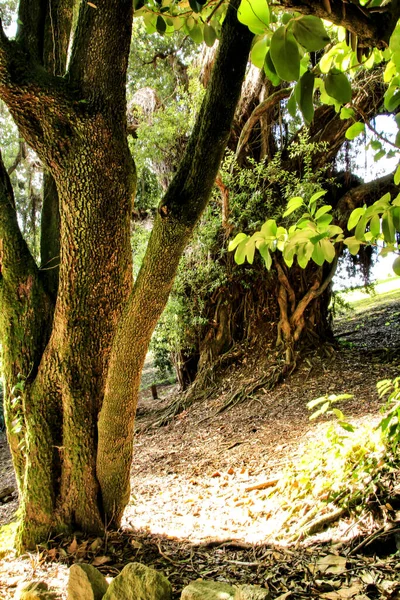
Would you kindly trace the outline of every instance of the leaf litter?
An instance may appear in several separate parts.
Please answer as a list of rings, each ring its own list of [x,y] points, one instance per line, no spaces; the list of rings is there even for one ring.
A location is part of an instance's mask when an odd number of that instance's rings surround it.
[[[343,347],[329,358],[316,355],[309,357],[289,379],[272,391],[261,390],[247,402],[238,405],[228,413],[216,414],[224,402],[224,393],[238,383],[243,385],[255,369],[251,361],[232,369],[221,388],[221,394],[194,405],[165,428],[144,428],[168,400],[168,388],[163,389],[157,402],[143,391],[138,416],[139,429],[132,471],[133,494],[121,532],[108,532],[104,538],[83,536],[79,531],[69,538],[51,539],[36,552],[17,558],[10,551],[0,556],[0,598],[10,599],[21,580],[43,579],[65,599],[68,566],[76,562],[90,562],[109,577],[115,577],[127,562],[138,561],[163,571],[172,582],[175,599],[188,582],[198,578],[237,583],[257,584],[270,589],[271,598],[353,598],[357,600],[380,598],[400,599],[400,481],[395,459],[383,472],[376,457],[376,471],[367,473],[365,485],[370,490],[364,506],[357,498],[357,490],[333,490],[334,482],[324,488],[317,474],[306,485],[300,466],[306,444],[314,444],[316,455],[326,439],[328,422],[310,422],[306,402],[326,394],[349,393],[355,396],[345,404],[346,417],[360,427],[379,419],[380,401],[375,391],[376,381],[398,375],[399,362],[394,351],[389,355],[363,348],[357,336],[357,346]],[[393,315],[393,306],[379,317],[386,323]],[[6,464],[4,445],[0,446],[0,465]],[[0,511],[0,520],[10,521],[10,513]],[[391,336],[391,350],[400,346]],[[359,337],[361,327],[351,323]],[[8,469],[4,481],[10,482]]]

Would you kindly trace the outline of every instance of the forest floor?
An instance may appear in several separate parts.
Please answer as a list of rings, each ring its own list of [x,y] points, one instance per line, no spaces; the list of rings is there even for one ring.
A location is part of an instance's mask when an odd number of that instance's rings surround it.
[[[375,508],[368,513],[342,511],[329,528],[324,527],[324,510],[312,495],[312,488],[320,483],[310,481],[310,499],[296,497],[300,479],[295,474],[296,465],[308,465],[326,443],[331,421],[326,418],[310,421],[306,402],[325,395],[346,393],[354,396],[339,406],[348,421],[358,427],[379,422],[382,403],[376,390],[376,382],[399,376],[400,356],[400,291],[390,282],[377,289],[380,295],[351,298],[352,307],[335,320],[336,349],[328,354],[320,352],[308,356],[291,376],[272,391],[262,389],[228,411],[219,412],[230,393],[263,367],[245,359],[231,368],[217,393],[206,401],[195,403],[164,427],[153,426],[176,392],[174,386],[158,387],[160,399],[154,401],[149,388],[142,391],[138,412],[135,451],[132,469],[132,498],[124,516],[123,531],[109,534],[103,539],[88,539],[78,532],[68,540],[52,540],[36,552],[17,558],[5,548],[17,502],[11,464],[4,436],[0,437],[0,518],[0,525],[11,522],[0,534],[0,599],[11,599],[20,580],[40,579],[46,581],[64,598],[68,566],[77,561],[90,562],[109,576],[115,576],[127,562],[138,561],[161,570],[168,576],[173,586],[175,599],[189,581],[199,578],[239,583],[258,584],[269,588],[272,598],[353,598],[360,600],[371,598],[400,598],[400,569],[396,551],[400,551],[400,474],[393,472],[387,473],[386,497],[374,495]],[[316,523],[315,534],[307,536],[304,524]],[[150,383],[152,365],[148,363],[144,381]],[[344,443],[340,436],[336,440],[337,447]]]

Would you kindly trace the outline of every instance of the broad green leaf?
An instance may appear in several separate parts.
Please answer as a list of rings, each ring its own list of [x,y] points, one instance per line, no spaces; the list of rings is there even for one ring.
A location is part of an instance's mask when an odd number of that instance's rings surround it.
[[[384,106],[389,112],[393,112],[400,104],[400,91],[398,88],[398,79],[396,76],[392,81],[388,89],[385,94],[384,99]]]
[[[351,125],[347,130],[345,134],[345,136],[348,140],[352,140],[365,131],[365,124],[360,122],[356,122]]]
[[[355,235],[356,239],[360,240],[364,240],[364,235],[368,219],[364,215],[358,222],[358,223],[355,229]]]
[[[354,117],[355,113],[353,109],[352,108],[342,107],[341,111],[340,112],[340,119],[342,120],[346,120],[350,118]]]
[[[144,14],[143,19],[145,24],[146,32],[149,34],[155,33],[157,30],[156,25],[157,21],[157,17],[154,13],[150,12],[148,12]]]
[[[299,208],[299,207],[303,205],[303,199],[300,197],[293,197],[288,202],[286,211],[283,213],[283,217],[285,217],[289,215]]]
[[[271,49],[270,47],[271,58],[277,73],[280,78],[286,81],[298,80],[300,72],[300,57],[297,43],[292,33],[284,26],[280,26],[274,33],[271,40]]]
[[[265,246],[260,247],[259,250],[262,257],[265,263],[267,270],[271,270],[270,269],[272,265],[272,259],[267,245],[263,245]]]
[[[352,237],[345,239],[344,242],[347,246],[349,250],[350,253],[354,256],[358,254],[361,243],[353,236]]]
[[[165,33],[167,26],[166,22],[165,21],[162,16],[159,15],[157,18],[156,25],[157,32],[161,34]]]
[[[375,238],[380,235],[380,219],[378,215],[374,215],[371,219],[370,224],[370,231]]]
[[[277,75],[274,64],[273,63],[271,57],[269,49],[265,57],[264,67],[264,71],[266,75],[271,82],[274,86],[278,86],[280,84],[281,80],[279,76]]]
[[[243,240],[247,240],[249,236],[244,233],[238,233],[233,240],[231,240],[228,246],[228,251],[233,251]]]
[[[263,67],[268,49],[269,49],[268,42],[268,37],[264,35],[259,39],[255,43],[252,48],[251,53],[251,60],[253,64],[257,67],[261,69]]]
[[[317,221],[318,228],[320,231],[321,227],[326,227],[330,224],[333,219],[333,216],[329,214],[324,214],[318,218]]]
[[[399,185],[400,183],[400,165],[398,165],[394,176],[394,181],[395,185]]]
[[[395,207],[397,206],[393,207],[392,212],[394,225],[397,232],[400,232],[400,207]]]
[[[315,77],[310,71],[306,71],[296,86],[297,91],[296,100],[297,98],[297,103],[302,114],[306,125],[309,126],[314,116],[313,94],[314,90],[314,81]]]
[[[246,248],[247,262],[248,260],[249,264],[253,264],[254,260],[255,250],[255,245],[253,241],[251,240],[249,240],[246,245]]]
[[[357,224],[362,216],[365,212],[365,208],[357,208],[352,211],[347,224],[347,229],[350,230],[354,228]]]
[[[307,50],[312,52],[320,50],[325,47],[330,40],[322,21],[318,17],[307,15],[299,18],[294,21],[293,29],[293,33],[298,42]]]
[[[189,35],[191,38],[195,43],[199,43],[203,42],[203,31],[201,26],[197,23],[193,28],[189,30]]]
[[[261,228],[261,232],[267,237],[275,237],[277,233],[277,225],[275,220],[273,219],[269,219],[263,224]]]
[[[313,204],[316,201],[327,193],[326,190],[322,190],[318,192],[317,192],[311,196],[310,200],[309,201],[309,205]]]
[[[346,75],[337,69],[332,68],[329,72],[325,80],[325,88],[327,93],[332,97],[342,104],[345,104],[351,101],[352,96],[352,92],[350,83]]]
[[[386,151],[383,149],[382,149],[374,155],[374,161],[376,162],[378,161],[385,156],[386,156]]]
[[[323,215],[331,210],[332,206],[330,205],[325,205],[318,209],[318,210],[315,215],[315,219],[318,219]]]
[[[325,238],[319,242],[321,245],[321,249],[324,255],[324,258],[330,263],[332,262],[335,257],[335,249],[333,245],[330,240],[329,240]]]
[[[384,241],[391,244],[395,242],[395,230],[392,213],[390,211],[386,211],[382,216],[382,232],[384,237]]]
[[[202,9],[202,4],[196,0],[189,0],[189,4],[191,9],[196,13],[200,13]]]
[[[214,45],[216,38],[217,40],[217,35],[215,30],[211,25],[207,24],[205,24],[203,30],[204,36],[204,40],[206,44],[208,47],[212,47]]]
[[[313,253],[312,255],[312,259],[317,265],[322,266],[322,265],[325,261],[325,259],[323,251],[321,245],[321,241],[319,241],[314,247]]]
[[[246,240],[244,240],[237,246],[234,257],[236,263],[239,265],[243,264],[245,261],[247,248],[246,250]]]
[[[394,262],[393,263],[392,268],[394,272],[397,276],[400,276],[400,256],[397,256]]]
[[[266,0],[241,0],[241,2],[238,11],[238,20],[242,23],[248,26],[251,32],[257,34],[261,34],[265,32],[270,22],[270,13],[268,4]]]

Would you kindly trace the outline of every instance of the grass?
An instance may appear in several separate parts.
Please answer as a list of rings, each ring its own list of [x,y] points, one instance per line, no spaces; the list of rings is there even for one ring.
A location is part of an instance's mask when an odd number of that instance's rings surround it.
[[[359,288],[345,292],[341,292],[340,295],[344,302],[350,304],[352,308],[358,312],[362,312],[378,305],[400,300],[400,277],[394,277],[383,280],[379,280],[375,284],[372,292],[370,292],[364,287]]]

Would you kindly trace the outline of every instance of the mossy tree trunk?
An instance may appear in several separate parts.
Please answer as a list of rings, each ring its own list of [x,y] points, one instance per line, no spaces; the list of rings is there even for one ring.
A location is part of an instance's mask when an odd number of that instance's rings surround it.
[[[6,102],[25,140],[36,150],[46,169],[41,238],[41,267],[36,264],[20,232],[11,186],[2,162],[0,166],[0,297],[1,309],[0,336],[3,347],[7,431],[20,491],[21,517],[17,543],[20,550],[31,547],[46,538],[50,529],[63,530],[74,528],[99,533],[112,524],[118,526],[129,496],[129,472],[132,455],[134,417],[141,371],[151,334],[166,302],[182,251],[209,197],[227,139],[245,71],[252,35],[236,19],[237,0],[227,14],[210,90],[203,103],[186,155],[161,205],[141,272],[133,288],[130,239],[130,220],[136,181],[135,169],[126,140],[126,74],[131,36],[133,0],[112,0],[97,8],[81,2],[68,67],[67,52],[73,20],[74,0],[59,0],[48,4],[34,0],[20,0],[19,29],[15,42],[0,33],[0,97]]]

